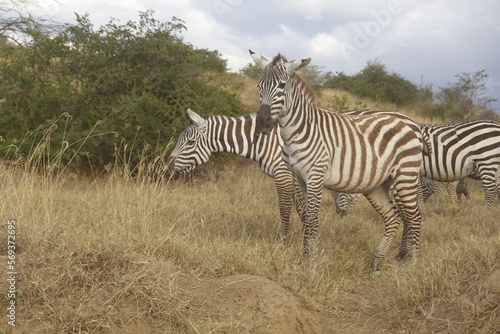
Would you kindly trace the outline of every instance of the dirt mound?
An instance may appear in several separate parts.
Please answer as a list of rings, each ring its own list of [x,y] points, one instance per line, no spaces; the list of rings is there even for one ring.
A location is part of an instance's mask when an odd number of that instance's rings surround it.
[[[380,313],[378,301],[365,298],[372,286],[368,283],[335,298],[323,305],[319,305],[280,283],[263,276],[238,274],[222,277],[199,278],[181,270],[178,265],[171,262],[140,255],[124,256],[123,262],[123,270],[97,293],[106,297],[104,301],[113,300],[112,304],[82,306],[82,301],[71,295],[67,287],[55,302],[41,298],[39,304],[33,304],[29,310],[21,307],[18,315],[19,327],[6,329],[6,323],[0,324],[0,333],[67,333],[86,332],[119,334],[126,333],[242,333],[339,334],[404,333],[413,334],[444,333],[499,333],[500,323],[500,269],[493,271],[483,279],[472,285],[464,286],[464,294],[454,300],[436,300],[433,308],[424,311],[406,323],[391,323],[386,315]],[[106,318],[98,318],[104,309],[114,316]],[[59,316],[55,320],[46,313],[47,302],[53,315]],[[102,325],[91,327],[90,321],[101,321]],[[0,314],[5,319],[6,307]],[[125,284],[119,287],[120,276]],[[84,256],[80,255],[78,259],[83,262]],[[6,287],[4,282],[0,287]]]
[[[191,288],[183,291],[189,299],[186,309],[200,320],[204,320],[211,330],[220,330],[232,328],[237,328],[243,332],[274,333],[332,333],[331,326],[326,325],[329,321],[325,314],[318,311],[316,307],[312,305],[303,298],[292,291],[265,277],[241,274],[226,277],[195,282]]]
[[[185,306],[187,314],[205,324],[210,331],[223,332],[236,329],[243,333],[334,333],[372,333],[374,332],[395,333],[399,330],[392,329],[390,324],[378,321],[377,307],[364,300],[361,292],[346,296],[342,296],[331,302],[328,309],[316,305],[289,289],[265,277],[241,274],[221,278],[193,281],[183,290],[184,298],[188,301]],[[500,323],[500,270],[496,270],[482,280],[470,287],[467,292],[452,302],[437,301],[434,309],[409,329],[404,333],[464,333],[499,333]]]

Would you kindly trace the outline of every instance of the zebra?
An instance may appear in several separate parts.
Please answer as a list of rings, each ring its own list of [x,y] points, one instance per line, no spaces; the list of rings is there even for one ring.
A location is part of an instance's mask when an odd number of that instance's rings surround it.
[[[422,140],[414,129],[419,127],[416,123],[412,128],[397,114],[346,115],[316,107],[314,103],[314,94],[310,86],[296,71],[308,65],[311,58],[289,61],[279,53],[272,61],[250,50],[251,57],[263,71],[258,83],[260,94],[260,108],[257,115],[257,127],[263,133],[270,133],[277,120],[284,143],[282,155],[285,162],[293,174],[298,194],[306,202],[306,211],[304,224],[304,255],[315,256],[317,247],[318,213],[323,188],[348,193],[362,193],[384,220],[385,232],[373,255],[371,267],[377,271],[386,255],[390,243],[401,222],[404,224],[403,235],[397,259],[416,258],[418,254],[421,218],[417,200],[420,168],[424,147]],[[391,199],[391,185],[398,195],[395,204]],[[399,216],[397,207],[402,208],[404,217]]]
[[[182,173],[186,173],[209,160],[211,153],[216,152],[227,152],[242,156],[257,162],[264,173],[273,178],[276,186],[281,220],[281,235],[284,240],[289,238],[290,217],[293,204],[295,203],[299,215],[301,214],[300,205],[295,195],[294,181],[291,172],[286,166],[281,157],[282,143],[281,137],[278,133],[278,126],[274,127],[269,135],[262,135],[256,128],[256,113],[238,117],[231,117],[220,115],[207,115],[202,117],[188,108],[187,112],[192,124],[179,135],[176,145],[167,160],[167,164],[171,170]]]
[[[421,202],[428,200],[433,195],[434,203],[437,204],[437,197],[443,188],[446,188],[447,192],[450,197],[452,204],[455,205],[459,202],[462,195],[468,200],[470,200],[470,196],[465,178],[458,181],[448,182],[441,182],[429,179],[425,177],[421,177],[422,198]],[[361,196],[361,194],[348,194],[332,191],[332,197],[334,201],[336,209],[336,213],[343,217],[345,217]],[[423,211],[422,205],[419,210]]]
[[[347,194],[339,192],[333,191],[332,190],[331,194],[335,204],[336,212],[336,213],[342,217],[343,217],[347,216],[348,212],[352,207],[359,199],[361,196],[361,194]]]
[[[423,200],[425,201],[430,198],[430,196],[434,195],[434,203],[437,203],[439,193],[441,192],[443,188],[446,188],[447,192],[450,197],[452,204],[456,205],[460,199],[462,195],[468,200],[470,200],[470,196],[465,178],[457,181],[447,182],[441,182],[426,178],[427,177],[421,177],[421,181]]]
[[[429,140],[432,146],[432,154],[424,155],[421,167],[421,175],[437,181],[446,182],[456,181],[469,176],[480,179],[484,192],[486,209],[490,209],[500,190],[497,187],[498,171],[500,164],[500,123],[486,120],[478,120],[451,124],[421,124],[421,131]]]
[[[452,199],[452,202],[454,199],[456,195],[456,199],[455,203],[458,203],[461,199],[462,194],[467,200],[471,199],[470,195],[466,181],[466,178],[464,178],[458,181],[456,181],[452,183],[447,183],[447,189],[448,193]],[[454,187],[450,185],[456,184]]]
[[[270,134],[265,136],[256,130],[256,113],[237,117],[229,117],[221,115],[211,115],[201,116],[187,108],[187,112],[192,124],[180,134],[177,140],[176,145],[167,160],[167,165],[170,170],[180,173],[188,173],[198,166],[208,161],[211,154],[215,152],[227,152],[248,158],[258,163],[263,172],[274,179],[278,195],[278,201],[281,221],[280,228],[283,241],[290,238],[290,218],[293,204],[296,204],[297,212],[301,216],[301,206],[299,199],[295,197],[293,176],[281,158],[282,140],[277,131],[278,127],[273,128]],[[336,210],[341,216],[346,215],[348,210],[360,196],[360,194],[346,194],[331,192],[334,199],[340,197],[336,203]],[[359,110],[358,113],[371,113],[373,110]]]

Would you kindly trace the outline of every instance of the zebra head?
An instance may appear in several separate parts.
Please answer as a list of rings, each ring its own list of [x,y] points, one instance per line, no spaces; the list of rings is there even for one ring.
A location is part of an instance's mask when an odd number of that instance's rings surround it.
[[[182,173],[186,173],[192,170],[196,167],[208,161],[211,151],[208,146],[207,135],[207,121],[192,110],[187,109],[188,114],[192,122],[192,124],[180,134],[174,149],[167,160],[167,165],[170,171],[171,170]]]
[[[260,91],[260,108],[257,115],[257,128],[264,134],[268,134],[272,129],[275,122],[281,114],[283,110],[286,110],[286,101],[288,89],[287,84],[294,72],[308,65],[311,60],[311,58],[289,61],[279,53],[271,62],[266,57],[257,54],[249,49],[251,55],[255,62],[263,71],[258,84]]]

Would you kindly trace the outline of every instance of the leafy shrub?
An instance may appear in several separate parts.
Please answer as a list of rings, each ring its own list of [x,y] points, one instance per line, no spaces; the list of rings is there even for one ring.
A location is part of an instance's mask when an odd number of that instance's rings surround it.
[[[114,147],[122,141],[135,143],[138,148],[148,145],[165,145],[175,134],[176,129],[182,128],[187,124],[186,108],[192,108],[206,112],[240,116],[244,108],[235,96],[212,82],[208,73],[226,73],[226,62],[217,51],[197,49],[183,41],[181,34],[186,28],[181,20],[173,17],[171,22],[160,22],[153,18],[153,11],[141,12],[139,21],[120,24],[113,19],[102,27],[95,29],[88,16],[76,15],[76,24],[66,24],[60,28],[55,36],[48,36],[36,31],[31,32],[31,42],[23,47],[4,46],[0,48],[0,71],[2,107],[3,111],[0,116],[0,135],[8,144],[20,139],[40,125],[54,120],[64,113],[70,114],[71,120],[64,135],[69,142],[82,138],[98,124],[97,132],[117,133],[117,136],[99,136],[86,141],[85,152],[93,152],[81,159],[82,163],[89,160],[91,164],[103,165],[113,160]],[[62,134],[56,132],[53,139],[60,143]]]

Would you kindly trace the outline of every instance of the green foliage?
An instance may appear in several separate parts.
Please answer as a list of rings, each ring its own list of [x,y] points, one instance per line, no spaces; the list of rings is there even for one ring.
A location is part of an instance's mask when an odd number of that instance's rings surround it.
[[[343,90],[348,91],[350,91],[352,84],[353,81],[352,76],[346,75],[345,73],[336,71],[338,72],[332,73],[331,71],[326,73],[323,76],[323,86],[331,88]]]
[[[332,96],[332,97],[328,106],[334,110],[345,110],[349,109],[348,100],[348,96],[345,94],[340,97],[336,95]]]
[[[241,74],[253,79],[258,79],[260,76],[262,72],[262,69],[257,66],[256,64],[252,63],[248,63],[245,67],[241,68],[239,72]]]
[[[360,97],[371,99],[378,102],[388,102],[393,103],[399,106],[408,106],[416,103],[419,95],[419,90],[417,86],[396,73],[389,73],[384,65],[378,60],[368,62],[366,67],[357,74],[350,76],[340,72],[333,73],[329,72],[324,75],[323,86],[331,88],[346,90],[351,93]]]
[[[440,87],[437,97],[437,104],[434,109],[434,113],[441,118],[452,121],[461,121],[470,120],[476,118],[490,109],[490,104],[496,100],[488,96],[485,81],[489,76],[484,69],[476,72],[463,72],[456,75],[457,80],[445,87]]]
[[[342,94],[341,96],[337,95],[333,95],[327,102],[325,106],[333,110],[357,110],[366,109],[367,107],[365,103],[361,100],[357,99],[354,101],[350,100],[348,95],[346,94]]]
[[[101,165],[111,162],[115,146],[122,142],[134,143],[139,150],[146,145],[166,145],[177,129],[185,127],[187,122],[186,109],[190,108],[207,113],[238,115],[243,112],[243,106],[234,94],[229,93],[212,82],[213,74],[226,72],[226,62],[217,51],[198,49],[183,42],[181,35],[186,28],[181,20],[173,17],[171,22],[160,22],[153,18],[153,10],[140,13],[139,21],[120,24],[113,19],[107,24],[96,30],[87,15],[76,15],[76,24],[64,24],[53,37],[35,31],[31,32],[31,43],[23,47],[4,46],[0,48],[0,70],[2,109],[0,116],[0,136],[9,144],[24,137],[26,133],[67,112],[72,117],[64,136],[72,136],[71,140],[84,137],[99,122],[98,131],[107,133],[116,132],[118,136],[99,136],[87,141],[84,152],[91,152],[90,163]],[[60,142],[62,138],[53,138]]]

